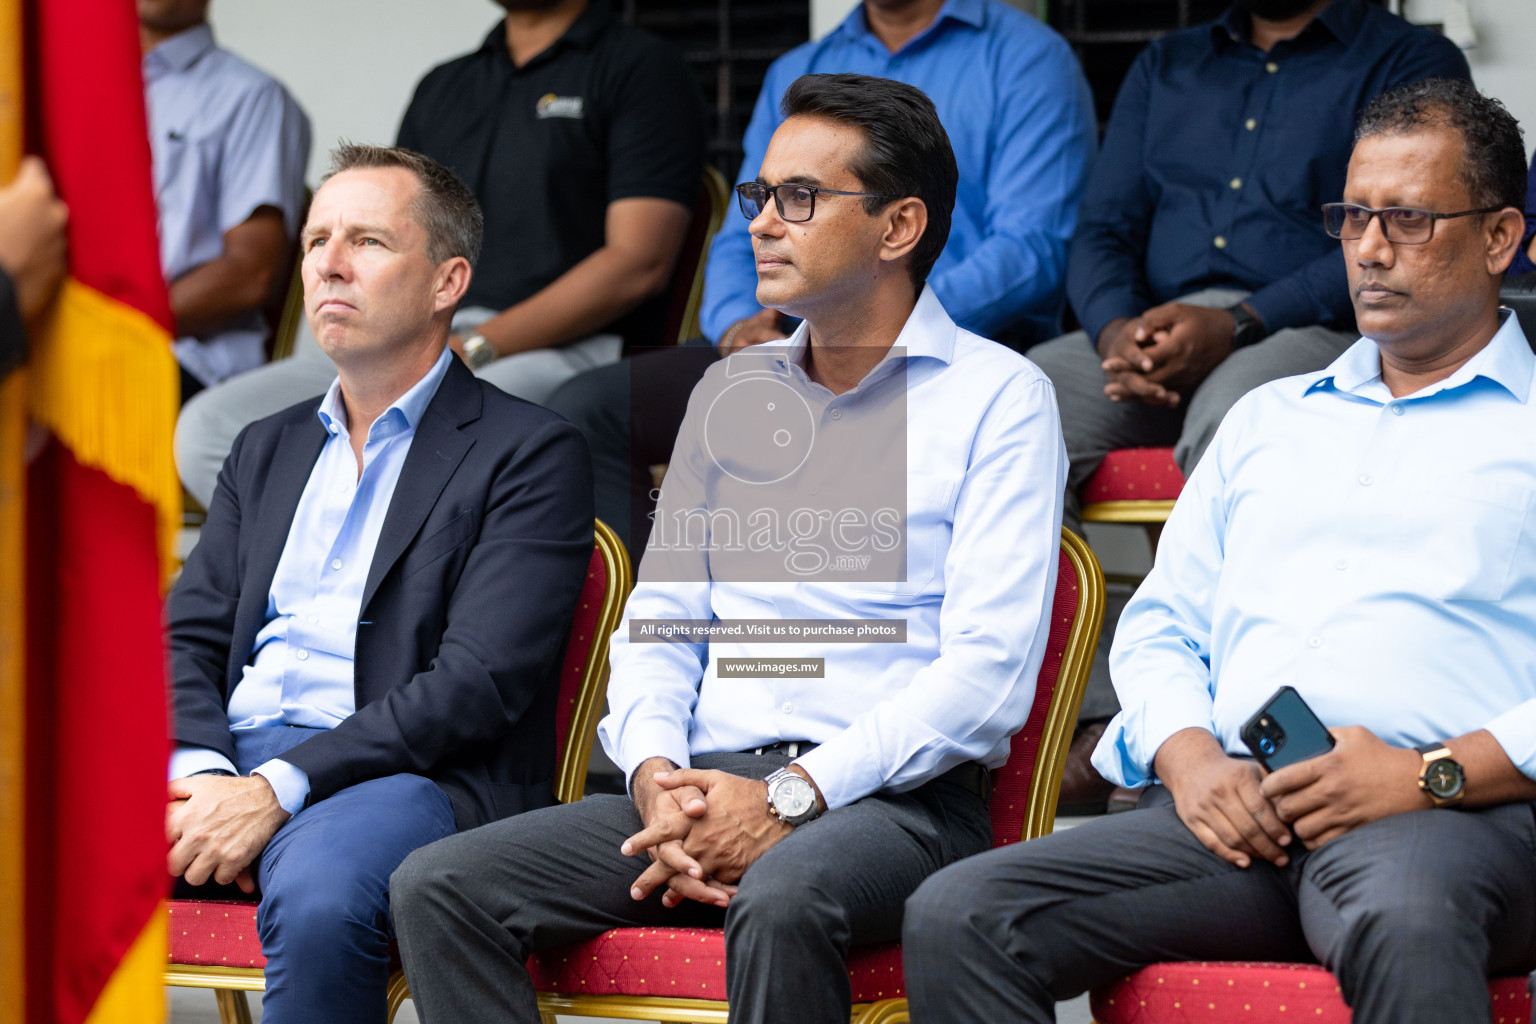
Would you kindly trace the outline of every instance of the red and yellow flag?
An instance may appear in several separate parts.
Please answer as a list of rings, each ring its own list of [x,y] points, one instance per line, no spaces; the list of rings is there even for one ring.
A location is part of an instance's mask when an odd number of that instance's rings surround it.
[[[158,905],[166,890],[163,825],[167,746],[166,659],[160,602],[182,501],[170,450],[180,385],[170,346],[172,321],[159,265],[152,179],[134,5],[123,0],[0,0],[0,180],[11,179],[23,148],[41,154],[69,211],[69,278],[45,324],[32,326],[30,363],[0,384],[0,1021],[30,1024],[141,1024],[163,1020],[164,919]],[[52,435],[28,463],[23,452],[27,417]]]

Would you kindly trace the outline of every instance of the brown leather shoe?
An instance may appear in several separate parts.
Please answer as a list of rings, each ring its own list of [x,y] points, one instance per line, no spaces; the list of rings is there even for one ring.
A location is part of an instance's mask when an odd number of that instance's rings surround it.
[[[1101,815],[1106,813],[1106,803],[1114,787],[1091,766],[1090,757],[1105,729],[1105,722],[1093,722],[1081,728],[1069,748],[1064,769],[1057,811],[1058,816],[1074,816]]]

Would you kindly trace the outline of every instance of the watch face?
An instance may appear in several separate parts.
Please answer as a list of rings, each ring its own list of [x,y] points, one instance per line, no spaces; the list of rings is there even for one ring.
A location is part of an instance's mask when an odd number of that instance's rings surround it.
[[[796,775],[776,783],[773,792],[773,800],[774,806],[781,818],[791,819],[799,817],[810,811],[816,801],[812,787],[803,779]]]
[[[1462,784],[1462,774],[1452,762],[1443,759],[1434,762],[1429,766],[1425,774],[1425,783],[1430,792],[1437,797],[1446,798],[1454,796],[1460,791]]]

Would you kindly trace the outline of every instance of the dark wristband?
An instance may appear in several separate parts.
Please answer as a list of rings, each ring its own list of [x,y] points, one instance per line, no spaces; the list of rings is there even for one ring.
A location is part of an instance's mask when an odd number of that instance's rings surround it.
[[[1256,343],[1267,337],[1268,331],[1264,324],[1243,305],[1239,303],[1227,309],[1234,319],[1234,327],[1231,344],[1234,349],[1245,347]]]

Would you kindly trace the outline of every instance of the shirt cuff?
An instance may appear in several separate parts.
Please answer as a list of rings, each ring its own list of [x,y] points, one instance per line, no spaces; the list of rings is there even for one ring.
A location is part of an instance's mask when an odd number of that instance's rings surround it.
[[[691,767],[688,738],[672,725],[641,720],[626,722],[623,737],[612,736],[608,728],[600,728],[600,738],[606,752],[623,773],[628,791],[630,781],[641,764],[650,758],[665,757],[683,769]]]
[[[169,764],[168,779],[172,780],[186,777],[211,769],[222,769],[236,775],[240,774],[234,764],[223,754],[210,748],[194,746],[181,746],[172,754]]]
[[[1484,726],[1499,744],[1512,763],[1527,777],[1536,780],[1536,700],[1528,700],[1507,711]]]
[[[306,772],[289,762],[274,758],[252,770],[252,775],[260,775],[268,781],[277,797],[280,806],[291,815],[295,815],[303,809],[310,792],[310,782]]]
[[[873,758],[868,756],[849,756],[849,752],[838,748],[846,745],[832,739],[793,761],[805,771],[820,792],[829,810],[843,806],[879,790],[885,785],[885,780]]]
[[[1141,788],[1156,781],[1153,765],[1157,751],[1173,734],[1188,728],[1202,728],[1216,735],[1209,701],[1202,702],[1170,693],[1136,708],[1124,709],[1111,720],[1093,753],[1091,763],[1107,780],[1126,788]]]
[[[1309,326],[1317,322],[1314,305],[1300,284],[1286,278],[1257,290],[1243,300],[1263,322],[1268,336],[1282,329]]]
[[[708,317],[701,320],[701,330],[712,345],[718,346],[722,336],[733,324],[757,314],[763,308],[757,303],[754,291],[750,296],[726,301],[710,313]]]

